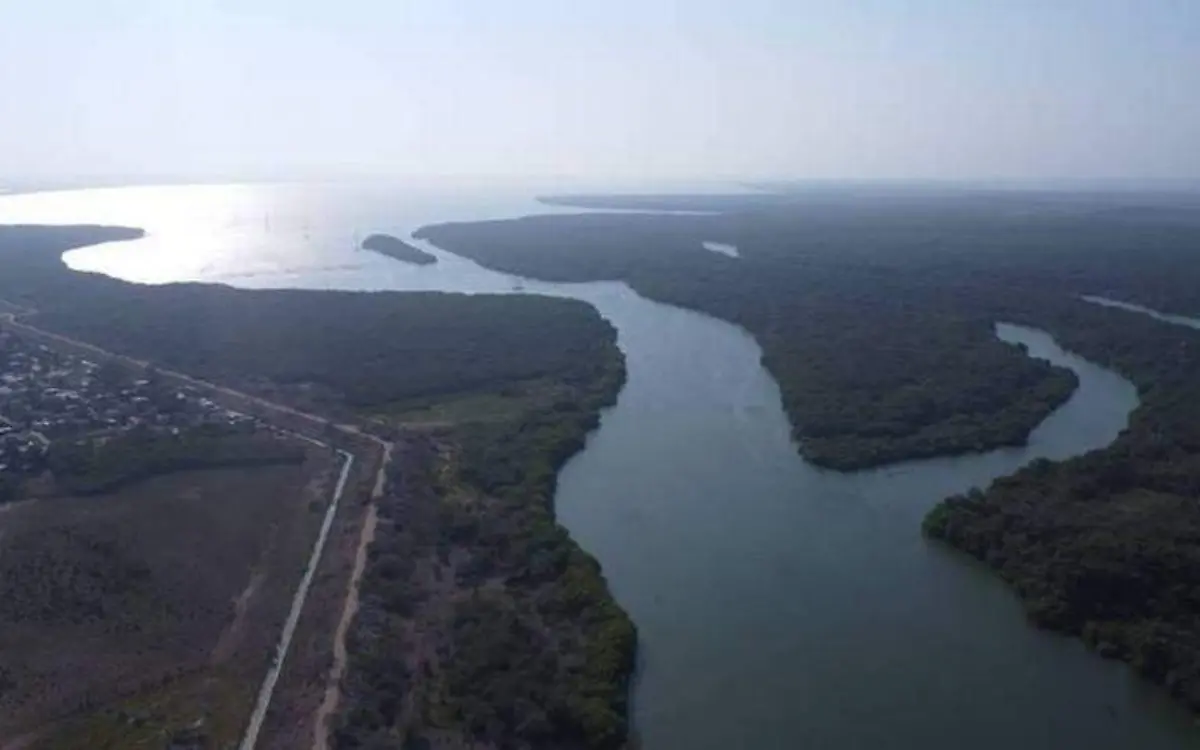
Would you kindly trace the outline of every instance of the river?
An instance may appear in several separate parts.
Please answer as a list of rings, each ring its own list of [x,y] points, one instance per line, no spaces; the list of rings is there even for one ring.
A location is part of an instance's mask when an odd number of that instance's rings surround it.
[[[1106,445],[1123,428],[1138,399],[1132,384],[1062,350],[1043,332],[999,324],[997,334],[1079,374],[1079,392],[1035,430],[1027,447],[842,474],[811,467],[795,451],[777,385],[761,365],[758,344],[740,328],[703,315],[650,302],[617,283],[569,285],[520,280],[523,292],[586,299],[617,327],[628,367],[628,383],[582,452],[563,469],[557,497],[559,516],[582,546],[600,559],[616,597],[636,621],[642,643],[633,719],[647,750],[851,748],[1175,748],[1195,745],[1198,733],[1188,717],[1118,663],[1100,660],[1076,642],[1028,627],[1016,599],[991,572],[920,537],[919,520],[941,497],[984,484],[1038,457],[1061,458]],[[67,255],[70,266],[140,282],[213,281],[253,288],[425,289],[512,293],[517,280],[418,242],[440,258],[435,266],[415,267],[353,249],[371,231],[406,236],[425,223],[564,211],[532,203],[524,193],[407,191],[386,186],[290,186],[142,187],[0,197],[0,222],[120,224],[147,228],[144,240],[86,248]]]
[[[1163,313],[1145,306],[1093,295],[1083,295],[1082,300],[1101,306],[1113,308],[1144,315],[1160,321],[1180,326],[1196,329],[1200,329],[1200,318],[1191,317],[1175,314]]]

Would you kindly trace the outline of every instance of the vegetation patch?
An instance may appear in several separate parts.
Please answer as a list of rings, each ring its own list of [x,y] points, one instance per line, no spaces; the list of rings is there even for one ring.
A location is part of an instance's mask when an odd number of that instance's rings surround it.
[[[55,442],[47,453],[46,462],[59,490],[68,494],[83,495],[106,493],[151,477],[175,472],[219,468],[264,466],[274,464],[300,464],[306,460],[306,450],[298,442],[281,440],[269,434],[256,434],[214,425],[173,432],[146,428],[132,430],[107,438]]]
[[[393,236],[384,234],[371,234],[362,243],[362,248],[379,253],[392,259],[418,265],[425,265],[437,263],[437,257],[420,249]]]
[[[242,290],[206,284],[136,285],[97,275],[76,273],[64,267],[59,253],[88,236],[123,238],[131,229],[0,227],[0,298],[38,310],[28,323],[181,372],[297,403],[313,410],[377,407],[417,397],[458,394],[551,375],[569,384],[587,382],[610,327],[583,302],[521,295],[465,295],[434,293],[350,292],[303,290]]]
[[[557,383],[551,378],[539,378],[526,381],[519,381],[482,391],[477,390],[459,394],[409,399],[390,404],[380,409],[364,409],[364,414],[386,423],[416,425],[444,425],[474,422],[518,419],[533,407],[547,407],[561,400],[571,400],[575,395],[570,388]]]
[[[984,490],[949,499],[929,513],[924,530],[985,561],[1015,587],[1036,624],[1079,636],[1103,655],[1123,659],[1200,711],[1200,555],[1200,333],[1078,301],[1080,295],[1100,295],[1181,315],[1200,313],[1200,298],[1194,280],[1200,272],[1200,221],[1194,196],[961,192],[950,196],[837,194],[810,190],[790,196],[678,198],[655,196],[621,205],[717,211],[707,216],[561,216],[428,227],[420,236],[506,273],[568,281],[623,278],[643,295],[737,322],[755,335],[764,351],[764,363],[777,379],[802,454],[820,464],[846,470],[901,459],[1016,444],[1073,390],[1073,378],[993,339],[993,322],[1008,321],[1045,329],[1066,349],[1121,373],[1137,385],[1141,401],[1128,429],[1111,447],[1057,464],[1038,462]],[[739,261],[695,249],[704,239],[738,246]],[[591,206],[617,205],[595,198]]]
[[[986,562],[1011,583],[1025,602],[1030,619],[1038,625],[1077,636],[1105,657],[1123,659],[1195,710],[1200,710],[1200,589],[1200,508],[1200,389],[1194,374],[1200,371],[1200,334],[1133,314],[1072,301],[1046,302],[1027,315],[1053,332],[1062,345],[1090,359],[1116,368],[1137,385],[1143,402],[1113,446],[1059,463],[1038,460],[1013,476],[996,480],[988,490],[950,498],[930,512],[924,522],[924,532]]]
[[[591,382],[569,386],[557,380],[555,398],[545,398],[548,386],[509,388],[504,413],[457,423],[438,435],[410,434],[401,442],[362,589],[362,605],[351,634],[351,664],[343,686],[344,700],[333,740],[339,749],[375,746],[491,748],[618,748],[628,740],[628,689],[636,645],[635,627],[611,598],[597,562],[579,548],[554,520],[553,499],[557,470],[583,446],[584,436],[598,424],[599,411],[613,401],[624,379],[621,359],[611,335]]]
[[[4,517],[4,544],[0,546],[0,648],[4,677],[0,691],[0,737],[37,732],[36,748],[127,748],[153,737],[160,747],[177,732],[193,731],[196,748],[225,748],[240,738],[321,519],[309,502],[327,499],[333,466],[325,454],[313,454],[305,464],[171,473],[97,495],[31,502],[11,508]]]
[[[1071,372],[1028,357],[994,338],[992,311],[984,305],[996,290],[980,290],[971,272],[951,277],[939,263],[928,264],[930,237],[946,230],[934,222],[918,223],[877,210],[832,219],[792,204],[747,215],[733,213],[704,216],[650,215],[565,215],[426,227],[417,234],[427,240],[503,272],[558,281],[624,280],[645,297],[729,320],[752,333],[762,348],[764,365],[777,378],[801,453],[813,463],[843,471],[904,460],[1023,444],[1031,430],[1074,391],[1075,381]],[[741,257],[729,258],[702,249],[705,239],[737,245]],[[665,198],[647,199],[657,207]]]
[[[553,520],[552,499],[557,468],[576,451],[623,383],[624,372],[613,329],[585,303],[536,297],[239,290],[191,283],[150,288],[66,270],[56,254],[87,235],[123,237],[123,230],[0,228],[0,296],[37,309],[33,324],[171,369],[358,421],[380,431],[402,435],[356,622],[337,742],[455,736],[506,747],[513,738],[530,737],[544,747],[614,747],[625,736],[627,683],[633,660],[633,627],[610,597],[598,567]],[[61,474],[86,489],[132,492],[184,474],[128,484],[136,478],[179,467],[183,441],[190,459],[221,462],[230,457],[196,436],[141,445],[135,432],[131,443],[76,445],[55,458]],[[512,613],[514,638],[498,642],[553,670],[555,703],[546,703],[544,721],[536,721],[533,699],[550,696],[518,668],[520,718],[511,717],[512,704],[488,710],[480,695],[495,697],[496,681],[482,694],[454,669],[450,654],[462,650],[464,668],[483,669],[496,654],[475,623],[491,605]],[[205,618],[195,617],[187,571],[171,589],[186,600],[164,598],[153,585],[164,565],[132,555],[108,562],[82,609],[113,599],[129,604],[121,611],[151,613],[131,623],[170,622],[179,612],[198,629]],[[280,720],[312,697],[292,682],[317,676],[326,656],[305,617],[301,621],[304,669],[281,682],[288,703],[268,716],[268,744]],[[191,654],[170,652],[146,663],[125,659],[141,681],[111,693],[124,699],[168,669],[170,681],[201,668]],[[68,730],[109,732],[114,714],[96,717],[85,702],[74,709],[88,719]],[[105,544],[86,540],[52,553],[53,560],[105,553]],[[415,627],[422,627],[420,653],[444,653],[418,662],[396,654],[414,639]],[[419,409],[444,423],[436,441],[411,419]],[[160,635],[139,631],[125,650],[166,642]],[[260,678],[270,649],[240,662]],[[406,682],[404,666],[439,677]],[[438,604],[417,618],[413,606],[422,597]],[[286,460],[245,447],[250,461]],[[164,731],[193,731],[171,719],[155,724]],[[81,747],[103,735],[72,733]],[[319,576],[314,588],[328,595],[327,577]],[[276,734],[294,738],[304,733],[293,726]],[[303,503],[315,519],[322,504]],[[341,581],[340,561],[326,572]],[[477,527],[486,539],[462,536]]]

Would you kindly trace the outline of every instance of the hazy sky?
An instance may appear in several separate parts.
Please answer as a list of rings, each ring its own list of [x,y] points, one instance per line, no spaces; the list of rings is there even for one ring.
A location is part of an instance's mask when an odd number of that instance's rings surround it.
[[[120,174],[269,177],[324,172],[405,176],[578,176],[597,179],[718,177],[865,178],[1200,178],[1200,0],[514,0],[0,0],[0,177]]]

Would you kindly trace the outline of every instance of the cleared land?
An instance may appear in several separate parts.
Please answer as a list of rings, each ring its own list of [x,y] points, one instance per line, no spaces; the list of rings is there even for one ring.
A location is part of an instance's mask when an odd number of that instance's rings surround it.
[[[32,737],[31,748],[122,748],[165,745],[174,740],[188,747],[225,747],[239,739],[327,503],[334,464],[328,452],[312,450],[305,464],[181,472],[139,482],[106,494],[38,501],[20,505],[4,515],[4,543],[0,548],[0,653],[5,654],[0,710],[0,738]]]

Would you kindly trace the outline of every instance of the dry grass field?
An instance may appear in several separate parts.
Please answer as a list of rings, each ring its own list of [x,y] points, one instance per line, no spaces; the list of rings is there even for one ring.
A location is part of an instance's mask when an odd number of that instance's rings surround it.
[[[336,470],[332,454],[314,449],[303,464],[184,472],[157,477],[104,495],[38,500],[13,506],[0,517],[0,747],[96,750],[170,746],[216,748],[237,744],[328,502]]]

